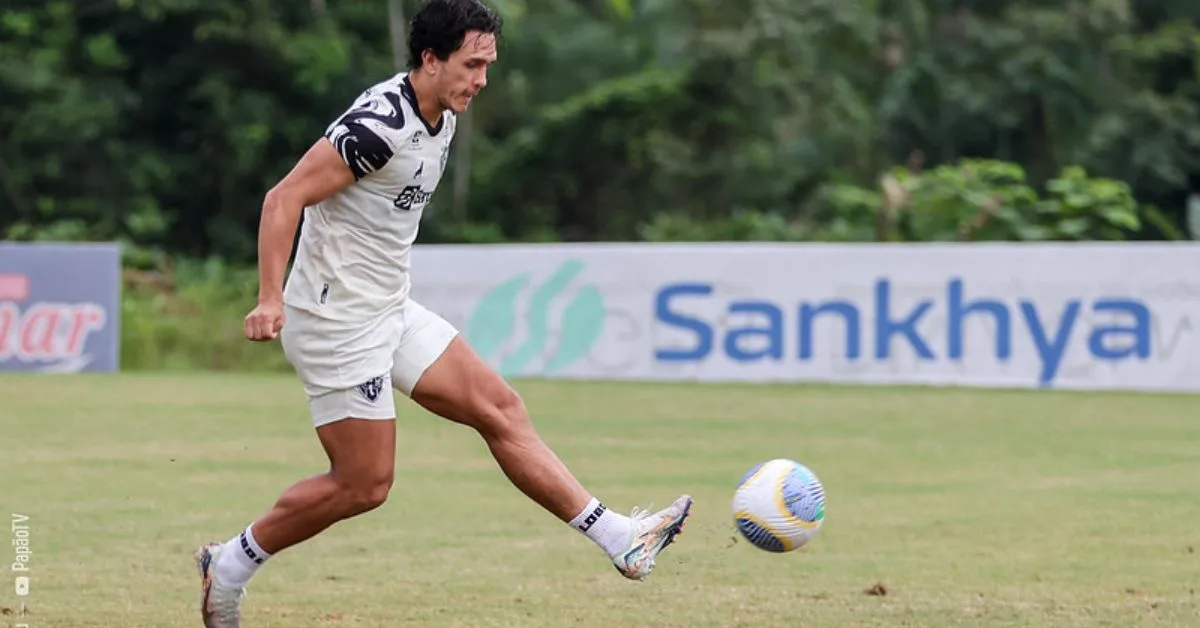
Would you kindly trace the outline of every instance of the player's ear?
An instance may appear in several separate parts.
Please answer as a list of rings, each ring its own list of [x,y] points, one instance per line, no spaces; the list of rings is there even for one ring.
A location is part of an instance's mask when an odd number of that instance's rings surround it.
[[[422,53],[422,69],[429,75],[435,75],[438,69],[438,65],[441,61],[431,49],[425,49]]]

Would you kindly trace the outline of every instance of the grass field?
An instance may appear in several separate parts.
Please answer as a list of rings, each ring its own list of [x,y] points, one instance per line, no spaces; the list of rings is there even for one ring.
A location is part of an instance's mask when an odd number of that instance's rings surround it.
[[[397,484],[386,506],[274,558],[251,584],[245,626],[530,627],[609,626],[679,627],[889,626],[1200,626],[1200,397],[931,389],[656,385],[520,382],[543,435],[588,486],[612,506],[664,505],[683,491],[696,496],[696,511],[679,543],[663,554],[654,575],[643,584],[623,580],[590,542],[544,513],[509,486],[475,435],[401,402]],[[25,621],[32,627],[198,626],[197,583],[190,555],[198,543],[229,537],[264,510],[290,482],[324,468],[298,384],[289,376],[199,376],[36,377],[0,376],[0,508],[29,516],[32,584]],[[733,541],[730,489],[748,466],[781,455],[804,461],[823,478],[828,497],[826,526],[809,546],[794,554],[774,556]],[[17,608],[12,584],[2,584],[0,607]],[[865,593],[880,583],[886,595]]]

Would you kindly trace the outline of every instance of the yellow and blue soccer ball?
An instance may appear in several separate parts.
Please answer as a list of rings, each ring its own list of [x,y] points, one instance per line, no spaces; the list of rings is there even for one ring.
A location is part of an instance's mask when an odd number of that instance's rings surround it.
[[[770,552],[781,553],[793,551],[807,544],[822,527],[825,513],[825,495],[822,483],[809,468],[793,460],[780,458],[767,461],[754,466],[742,477],[734,493],[733,514],[737,528],[743,537],[757,548]]]

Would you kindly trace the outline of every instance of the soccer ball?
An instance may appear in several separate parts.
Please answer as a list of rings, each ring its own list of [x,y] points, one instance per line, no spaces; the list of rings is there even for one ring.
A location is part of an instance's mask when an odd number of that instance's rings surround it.
[[[800,463],[787,459],[774,459],[756,465],[743,476],[734,492],[733,513],[737,528],[743,537],[756,547],[769,552],[782,553],[798,549],[808,543],[820,529],[824,521],[825,499],[823,485],[813,472]]]

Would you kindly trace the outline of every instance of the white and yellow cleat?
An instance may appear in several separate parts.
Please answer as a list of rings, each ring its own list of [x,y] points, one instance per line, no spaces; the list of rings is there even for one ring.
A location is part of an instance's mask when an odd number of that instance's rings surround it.
[[[654,567],[657,556],[681,534],[694,500],[689,495],[682,495],[670,506],[652,514],[635,507],[630,517],[633,525],[633,537],[629,548],[613,557],[613,564],[622,575],[633,580],[644,580],[651,572]]]
[[[241,603],[245,595],[245,588],[230,588],[219,583],[215,576],[216,564],[223,547],[217,543],[212,543],[199,548],[194,557],[202,580],[201,613],[205,628],[241,628]]]

